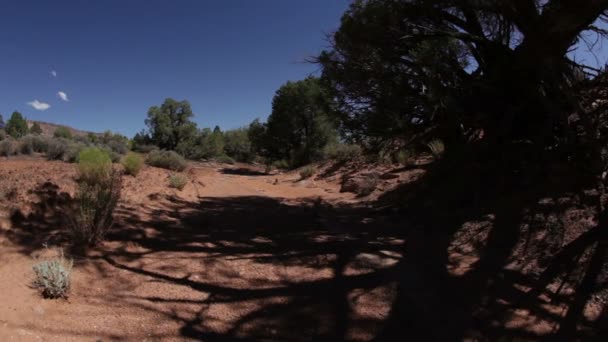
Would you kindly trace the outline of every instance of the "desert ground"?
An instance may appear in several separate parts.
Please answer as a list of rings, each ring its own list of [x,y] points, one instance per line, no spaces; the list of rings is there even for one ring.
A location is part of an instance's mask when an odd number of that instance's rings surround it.
[[[422,167],[376,169],[381,179],[378,189],[367,198],[340,192],[340,180],[346,170],[321,166],[314,178],[300,181],[297,172],[264,174],[262,166],[194,163],[184,171],[190,181],[181,192],[167,187],[168,170],[146,166],[137,177],[124,176],[123,193],[113,228],[105,243],[84,256],[74,256],[75,265],[69,299],[45,300],[32,285],[34,261],[57,252],[65,244],[66,204],[75,191],[76,165],[34,157],[17,157],[0,160],[0,335],[3,341],[181,341],[185,340],[240,341],[383,340],[381,333],[390,318],[398,287],[406,295],[410,310],[417,314],[402,316],[403,336],[415,336],[417,316],[438,325],[436,330],[426,331],[428,338],[438,337],[452,326],[471,326],[484,331],[484,336],[509,336],[533,340],[556,329],[556,321],[565,314],[564,303],[554,299],[541,300],[533,306],[517,302],[517,292],[526,289],[524,280],[513,281],[512,286],[493,289],[492,300],[483,304],[487,311],[460,318],[455,304],[443,302],[441,286],[425,278],[424,262],[413,262],[421,251],[408,243],[408,237],[419,237],[405,216],[374,203],[382,194],[425,173]],[[456,277],[465,273],[476,257],[474,245],[483,239],[484,222],[470,222],[461,235],[462,243],[450,249],[449,273]],[[589,322],[595,321],[602,310],[599,300],[584,308]],[[581,332],[598,331],[591,323],[579,326]],[[462,324],[464,319],[478,320],[484,324]],[[455,287],[452,294],[458,300],[460,290]]]

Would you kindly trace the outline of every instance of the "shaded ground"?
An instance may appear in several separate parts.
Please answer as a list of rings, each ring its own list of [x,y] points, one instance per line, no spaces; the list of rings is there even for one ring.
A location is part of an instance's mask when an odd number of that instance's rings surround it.
[[[324,177],[298,182],[298,173],[268,175],[246,166],[197,164],[185,172],[191,180],[182,193],[166,187],[167,171],[147,167],[137,178],[125,177],[123,199],[117,214],[117,223],[104,246],[76,262],[70,301],[45,301],[30,287],[32,256],[46,253],[43,246],[59,246],[64,240],[61,231],[65,216],[64,207],[74,190],[73,165],[36,160],[0,160],[1,219],[0,308],[0,336],[10,340],[177,340],[234,341],[387,340],[422,339],[426,340],[499,339],[536,340],[556,333],[567,315],[568,303],[575,299],[575,292],[568,286],[541,292],[530,300],[526,295],[538,281],[539,259],[536,251],[570,244],[593,225],[583,206],[559,218],[564,224],[581,226],[552,244],[538,245],[540,227],[494,237],[492,226],[518,224],[518,208],[493,205],[509,212],[433,212],[438,204],[428,203],[429,212],[413,213],[366,202],[384,192],[390,197],[400,195],[394,188],[418,177],[424,170],[413,168],[379,170],[391,175],[370,198],[356,199],[354,194],[339,193],[339,180],[345,172],[331,167],[318,171]],[[578,339],[601,338],[606,317],[599,300],[583,305],[584,316],[576,321]],[[555,207],[548,203],[538,207],[551,216]]]

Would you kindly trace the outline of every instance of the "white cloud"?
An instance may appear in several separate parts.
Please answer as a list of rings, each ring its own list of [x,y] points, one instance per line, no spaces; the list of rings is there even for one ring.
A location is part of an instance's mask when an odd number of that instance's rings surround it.
[[[36,100],[26,103],[35,109],[40,111],[44,111],[50,108],[51,106],[47,103],[41,102],[37,100]]]
[[[52,77],[57,77],[57,72],[55,70],[51,70],[50,73]]]
[[[59,91],[57,94],[58,97],[62,100],[67,102],[69,101],[68,97],[66,93],[62,91]]]

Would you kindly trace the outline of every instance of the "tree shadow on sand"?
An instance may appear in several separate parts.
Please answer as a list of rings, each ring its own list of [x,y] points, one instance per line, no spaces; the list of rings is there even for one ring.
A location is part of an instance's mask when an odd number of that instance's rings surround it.
[[[566,240],[559,231],[566,223],[555,223],[549,219],[575,207],[582,210],[591,195],[576,197],[574,189],[585,188],[580,184],[555,184],[536,186],[491,178],[496,188],[484,190],[490,176],[473,165],[461,175],[429,172],[414,183],[405,184],[371,205],[330,205],[317,200],[291,201],[256,196],[244,197],[202,198],[197,202],[161,198],[146,207],[122,205],[117,212],[117,224],[108,236],[109,243],[90,259],[109,278],[125,272],[141,281],[186,288],[196,295],[184,297],[173,291],[153,295],[113,291],[103,300],[125,303],[179,322],[181,337],[210,341],[264,341],[357,340],[397,341],[412,339],[446,341],[470,338],[482,340],[510,339],[525,340],[552,339],[588,340],[601,337],[606,309],[594,323],[581,314],[590,296],[607,283],[598,283],[607,256],[597,228],[584,228],[579,236]],[[40,242],[32,239],[35,234],[43,235],[36,222],[46,215],[22,217],[16,224],[24,231],[11,240],[25,249],[38,248]],[[545,261],[538,273],[526,270],[527,262]],[[569,292],[550,286],[563,279],[574,291]],[[523,310],[530,313],[521,319],[516,313]],[[539,324],[546,327],[541,332],[536,328]]]

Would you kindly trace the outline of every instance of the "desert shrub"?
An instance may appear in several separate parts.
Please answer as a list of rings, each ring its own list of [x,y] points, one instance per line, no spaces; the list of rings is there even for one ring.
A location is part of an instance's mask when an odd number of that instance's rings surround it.
[[[167,169],[175,171],[182,171],[186,168],[187,164],[186,160],[180,155],[173,151],[160,150],[156,150],[149,153],[146,159],[146,164],[153,166]]]
[[[187,179],[185,176],[178,174],[171,174],[169,177],[169,187],[179,189],[177,190],[182,190],[185,186],[187,183]]]
[[[70,288],[70,278],[73,264],[73,260],[67,260],[62,253],[59,257],[51,258],[50,259],[41,261],[32,266],[35,274],[35,278],[33,283],[34,287],[40,289],[45,298],[67,298],[67,295]]]
[[[121,176],[118,172],[110,171],[110,173],[106,178],[101,177],[97,179],[97,182],[80,182],[78,190],[74,200],[70,218],[69,232],[75,247],[78,249],[84,249],[89,246],[92,246],[102,241],[106,234],[113,224],[113,213],[118,203],[121,193],[122,181]],[[102,157],[96,155],[94,159],[96,164],[107,165],[108,156]]]
[[[277,160],[272,163],[272,167],[276,168],[277,169],[289,169],[290,167],[289,162],[285,160]]]
[[[107,146],[110,150],[120,155],[124,155],[125,154],[129,151],[128,140],[120,138],[120,136],[116,134],[112,140],[108,141]]]
[[[360,146],[352,144],[330,144],[325,147],[323,151],[323,155],[324,159],[333,160],[342,163],[348,162],[356,159],[362,155],[362,151]]]
[[[18,145],[18,149],[19,153],[26,155],[30,155],[34,153],[34,146],[32,136],[27,135],[29,136],[25,136],[20,139]]]
[[[315,172],[315,168],[314,167],[309,165],[302,168],[301,168],[299,172],[301,179],[305,179],[309,178],[313,176]]]
[[[34,135],[30,134],[25,136],[20,139],[19,144],[19,149],[20,153],[25,154],[31,154],[34,152],[43,153],[47,151],[48,147],[48,140],[44,137],[38,135]]]
[[[73,141],[86,145],[90,145],[91,143],[90,138],[89,140],[88,136],[82,135],[75,135],[72,139]]]
[[[4,140],[4,138],[5,140],[7,135],[5,131],[6,130],[1,129],[0,130],[0,141]]]
[[[63,160],[64,156],[68,151],[70,144],[68,140],[60,138],[50,139],[46,153],[47,159],[52,160]]]
[[[18,151],[18,147],[17,143],[13,138],[12,140],[11,138],[0,141],[0,156],[8,156],[15,155]]]
[[[70,139],[72,138],[72,133],[69,128],[61,126],[56,129],[53,134],[55,138],[59,138]]]
[[[100,184],[104,182],[109,178],[112,171],[112,162],[107,152],[104,151],[97,148],[86,148],[79,153],[78,158],[78,162],[79,178],[80,180],[89,184]]]
[[[117,163],[121,161],[122,155],[108,148],[103,148],[102,150],[108,154],[112,163]]]
[[[402,150],[404,149],[397,151],[394,155],[394,161],[399,164],[404,166],[408,165],[412,157],[412,152],[409,150]]]
[[[133,151],[143,153],[149,153],[155,150],[158,150],[158,147],[154,145],[142,144],[134,144],[133,149]]]
[[[49,138],[38,135],[32,135],[32,140],[34,151],[40,153],[46,153],[48,149],[49,143]]]
[[[78,162],[80,152],[87,148],[87,146],[83,144],[75,142],[68,141],[67,145],[67,149],[64,154],[62,158],[63,161],[66,162],[70,163],[74,163]]]
[[[220,163],[230,164],[231,165],[235,164],[235,160],[232,158],[228,156],[224,155],[220,156],[218,156],[215,160]]]
[[[139,155],[135,153],[131,152],[126,155],[126,156],[122,158],[121,164],[122,164],[124,168],[126,173],[131,175],[133,176],[137,176],[143,166],[143,158]]]
[[[439,139],[435,139],[431,141],[427,144],[427,145],[434,157],[438,159],[442,156],[445,151],[445,147],[443,142]]]

